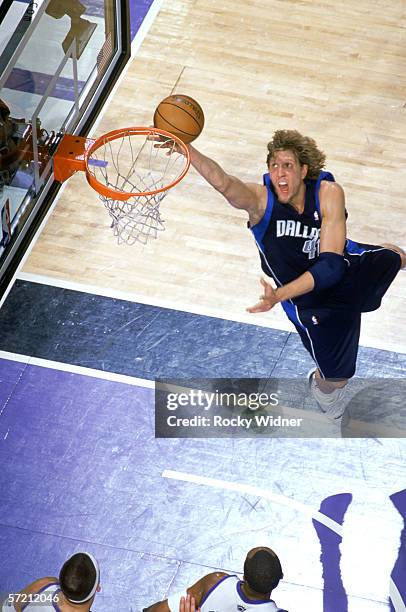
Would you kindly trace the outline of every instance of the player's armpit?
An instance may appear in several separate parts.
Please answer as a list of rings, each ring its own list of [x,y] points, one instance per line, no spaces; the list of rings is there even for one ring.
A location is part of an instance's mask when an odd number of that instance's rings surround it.
[[[341,255],[344,250],[346,238],[346,227],[345,198],[343,189],[339,184],[325,181],[322,181],[319,194],[322,217],[320,236],[320,253],[325,252],[336,253]]]

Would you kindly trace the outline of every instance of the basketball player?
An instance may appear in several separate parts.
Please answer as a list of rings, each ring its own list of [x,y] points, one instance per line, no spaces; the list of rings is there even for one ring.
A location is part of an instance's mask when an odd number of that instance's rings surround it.
[[[268,146],[267,164],[268,171],[263,178],[263,185],[246,183],[228,174],[213,160],[205,156],[189,145],[192,166],[234,207],[248,211],[248,224],[258,248],[263,272],[275,281],[276,287],[262,279],[263,292],[257,305],[247,309],[252,313],[268,311],[279,302],[298,332],[305,347],[312,357],[316,367],[309,374],[309,382],[312,393],[321,409],[339,427],[345,410],[343,398],[345,385],[355,372],[362,312],[369,312],[379,308],[382,298],[399,270],[406,265],[406,255],[402,249],[392,244],[375,245],[361,244],[346,238],[346,216],[344,192],[331,173],[323,171],[326,156],[318,148],[314,140],[293,130],[281,130],[275,132]]]
[[[242,581],[236,575],[232,575],[222,572],[216,572],[206,575],[193,585],[187,589],[188,596],[194,599],[194,603],[190,598],[183,601],[183,594],[177,594],[144,610],[143,612],[178,612],[176,611],[194,612],[194,605],[199,606],[201,612],[235,612],[235,610],[270,612],[287,612],[280,609],[271,598],[271,594],[283,577],[281,565],[277,556],[271,549],[264,547],[258,547],[249,551],[244,564],[244,576]]]
[[[54,612],[58,610],[62,612],[90,612],[96,593],[100,591],[100,572],[98,562],[90,553],[80,552],[75,554],[65,562],[60,571],[59,578],[53,577],[47,577],[36,580],[20,592],[19,596],[10,595],[1,608],[3,612],[34,612],[40,610],[44,612]]]

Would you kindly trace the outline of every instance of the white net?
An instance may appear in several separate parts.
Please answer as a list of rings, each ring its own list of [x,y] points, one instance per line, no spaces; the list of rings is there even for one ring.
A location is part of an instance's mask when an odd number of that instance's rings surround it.
[[[135,132],[136,127],[121,131],[118,138],[116,134],[111,139],[108,133],[103,139],[101,146],[92,152],[88,159],[88,171],[99,183],[117,192],[131,195],[126,201],[103,195],[99,195],[109,213],[112,222],[111,226],[119,243],[133,244],[137,242],[146,243],[151,239],[155,239],[166,228],[160,212],[160,203],[167,194],[169,187],[178,181],[187,170],[187,160],[179,144],[171,138],[160,136],[157,131],[145,132]]]

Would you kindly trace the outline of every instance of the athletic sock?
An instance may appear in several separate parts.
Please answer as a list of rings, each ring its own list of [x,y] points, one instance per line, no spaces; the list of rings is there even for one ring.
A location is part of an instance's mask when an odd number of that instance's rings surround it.
[[[346,387],[336,388],[332,393],[323,393],[317,384],[317,382],[314,373],[309,378],[311,393],[321,409],[330,419],[336,420],[341,418],[345,411],[346,405],[344,401],[346,393]]]

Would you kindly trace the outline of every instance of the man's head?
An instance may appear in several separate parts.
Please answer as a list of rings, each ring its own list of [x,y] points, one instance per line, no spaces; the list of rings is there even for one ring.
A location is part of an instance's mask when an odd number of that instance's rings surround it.
[[[294,201],[301,189],[305,177],[313,179],[317,178],[325,163],[325,154],[318,149],[314,140],[308,137],[303,136],[295,130],[280,130],[275,132],[272,139],[267,146],[268,150],[267,161],[271,180],[279,200],[284,203]]]
[[[270,594],[273,589],[278,585],[279,581],[283,578],[283,574],[280,562],[276,554],[270,548],[264,547],[259,547],[253,549],[248,552],[244,565],[244,580],[253,591],[260,594]]]
[[[71,603],[78,604],[82,604],[88,602],[94,598],[96,591],[100,590],[99,584],[100,580],[100,570],[96,559],[90,553],[80,552],[74,555],[65,562],[60,571],[59,580],[61,589],[65,596]]]

